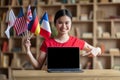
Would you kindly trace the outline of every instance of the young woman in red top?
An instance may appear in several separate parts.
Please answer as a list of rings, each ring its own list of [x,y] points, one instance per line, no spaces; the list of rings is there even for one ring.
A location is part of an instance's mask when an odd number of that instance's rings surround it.
[[[32,54],[30,50],[30,48],[31,44],[29,39],[25,40],[25,45],[27,54],[33,66],[38,69],[42,69],[41,68],[46,57],[46,51],[47,47],[79,47],[81,51],[82,50],[86,51],[86,53],[85,55],[93,55],[93,57],[95,53],[95,56],[101,54],[101,50],[100,48],[96,48],[92,46],[83,40],[77,38],[69,35],[69,32],[71,28],[72,22],[72,15],[70,11],[66,9],[62,9],[58,11],[57,11],[55,15],[54,21],[54,25],[55,25],[58,32],[57,36],[53,37],[55,38],[50,38],[46,40],[44,40],[40,48],[40,54],[38,59],[35,59]]]

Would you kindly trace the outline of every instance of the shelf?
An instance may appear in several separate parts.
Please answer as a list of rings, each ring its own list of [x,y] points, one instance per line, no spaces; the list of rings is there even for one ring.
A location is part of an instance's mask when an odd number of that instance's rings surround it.
[[[90,44],[94,46],[99,47],[102,49],[103,53],[101,56],[94,57],[86,56],[85,57],[81,56],[80,62],[83,69],[94,69],[98,68],[96,65],[96,60],[100,61],[103,67],[103,69],[116,69],[116,65],[118,67],[120,67],[120,55],[111,55],[109,51],[112,49],[116,48],[120,50],[120,35],[119,37],[120,31],[120,11],[119,6],[120,8],[120,3],[115,3],[110,0],[106,3],[101,3],[100,0],[90,0],[90,2],[84,3],[82,3],[78,0],[75,2],[77,3],[70,3],[72,2],[66,3],[60,1],[62,0],[48,0],[48,2],[42,1],[41,3],[41,0],[34,0],[34,2],[28,2],[31,4],[31,8],[32,12],[36,7],[38,16],[40,19],[45,11],[47,11],[48,12],[50,24],[53,29],[54,27],[53,22],[54,16],[57,10],[65,8],[69,9],[72,12],[73,18],[72,28],[70,32],[70,35],[72,35],[84,40]],[[20,69],[18,70],[27,69],[34,69],[30,64],[28,59],[26,58],[26,54],[25,50],[23,46],[23,41],[22,36],[17,36],[13,28],[12,28],[10,32],[11,36],[10,39],[7,38],[4,32],[6,29],[8,24],[6,21],[7,10],[13,9],[13,13],[14,12],[16,17],[17,17],[20,9],[20,7],[24,8],[24,13],[26,13],[28,4],[26,1],[26,5],[21,3],[18,5],[17,3],[13,5],[13,4],[7,2],[12,1],[10,0],[0,0],[1,1],[0,6],[0,52],[0,72],[2,69],[2,73],[5,73],[9,79],[9,68],[14,69]],[[33,36],[31,40],[31,50],[35,58],[39,58],[38,57],[40,53],[40,47],[43,40],[40,36]],[[15,66],[11,65],[13,64],[12,60],[17,56],[18,60],[17,59],[14,61],[18,61],[19,65],[22,65],[20,66]],[[3,65],[3,57],[7,57],[8,59],[8,65],[6,66]],[[6,47],[3,51],[3,44],[6,44],[4,45],[5,47],[7,42],[7,49]],[[90,62],[91,66],[88,68],[87,66]],[[25,0],[20,0],[23,1]],[[54,34],[55,36],[55,31]],[[29,65],[30,67],[27,66]],[[118,33],[118,37],[117,35]]]

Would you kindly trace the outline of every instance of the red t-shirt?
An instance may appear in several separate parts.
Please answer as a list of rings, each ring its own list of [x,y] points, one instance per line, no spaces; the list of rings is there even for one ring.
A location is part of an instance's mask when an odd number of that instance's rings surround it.
[[[40,48],[40,50],[46,52],[47,47],[79,47],[81,51],[83,49],[85,42],[85,41],[72,36],[70,36],[69,40],[67,42],[63,43],[58,42],[53,39],[55,38],[51,38],[44,41],[43,42]]]

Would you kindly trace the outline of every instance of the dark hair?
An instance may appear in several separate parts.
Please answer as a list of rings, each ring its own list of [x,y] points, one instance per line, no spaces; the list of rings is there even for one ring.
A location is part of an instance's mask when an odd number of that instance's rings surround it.
[[[69,17],[70,17],[71,21],[72,19],[72,15],[70,11],[66,9],[61,9],[57,11],[54,18],[54,24],[56,24],[56,20],[62,16],[66,16],[65,15]]]

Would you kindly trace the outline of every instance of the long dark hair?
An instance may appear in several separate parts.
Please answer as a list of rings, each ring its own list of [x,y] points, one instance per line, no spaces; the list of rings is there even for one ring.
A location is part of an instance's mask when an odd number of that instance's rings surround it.
[[[57,11],[54,18],[54,24],[56,24],[57,19],[61,17],[66,15],[66,16],[70,17],[71,21],[72,20],[72,16],[71,12],[67,9],[61,9]]]

